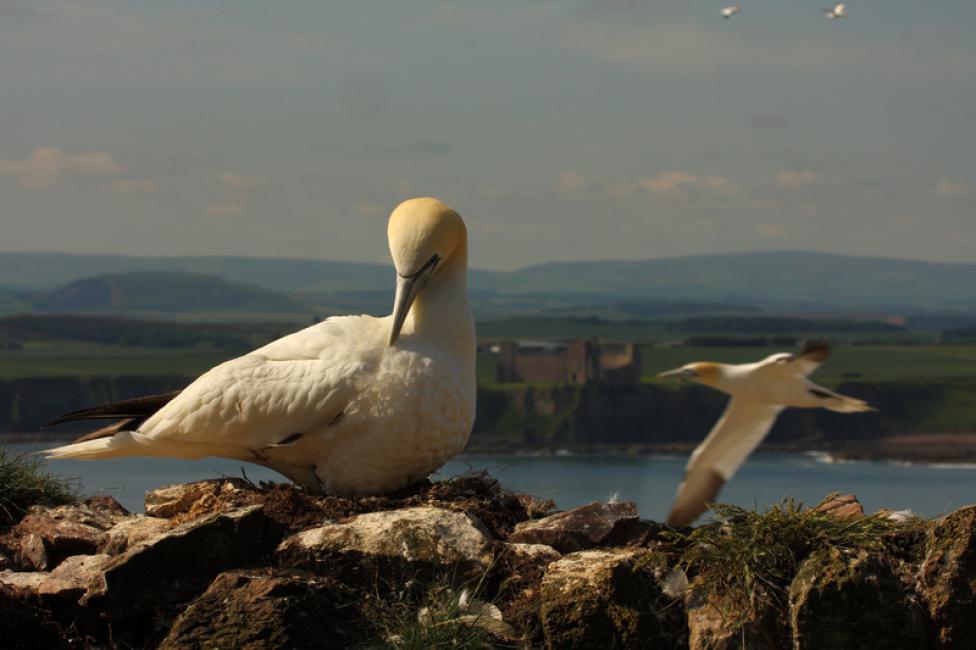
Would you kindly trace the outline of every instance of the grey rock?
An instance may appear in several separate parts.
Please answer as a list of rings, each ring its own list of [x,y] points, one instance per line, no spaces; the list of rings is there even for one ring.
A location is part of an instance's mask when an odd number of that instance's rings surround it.
[[[619,545],[626,543],[625,530],[636,530],[640,521],[636,506],[631,502],[611,503],[594,502],[568,511],[558,513],[539,519],[520,522],[509,537],[509,542],[543,544],[553,547],[561,553],[568,553],[610,544]]]

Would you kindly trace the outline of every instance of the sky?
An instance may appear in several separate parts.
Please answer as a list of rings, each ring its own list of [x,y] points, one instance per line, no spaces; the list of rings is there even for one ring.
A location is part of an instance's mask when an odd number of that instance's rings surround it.
[[[788,249],[976,263],[976,2],[969,0],[851,0],[847,19],[825,20],[822,0],[742,0],[743,12],[725,21],[713,0],[602,0],[427,2],[216,1],[0,0],[0,251],[54,251],[143,255],[244,255],[386,262],[385,220],[396,203],[411,196],[436,195],[457,209],[469,224],[472,265],[486,269],[511,269],[555,260],[647,258],[703,253]]]

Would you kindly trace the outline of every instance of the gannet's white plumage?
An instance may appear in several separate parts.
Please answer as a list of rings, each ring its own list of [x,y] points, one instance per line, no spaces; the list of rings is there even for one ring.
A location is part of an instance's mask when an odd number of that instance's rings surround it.
[[[741,5],[733,5],[731,6],[723,7],[720,12],[724,19],[729,19],[734,15],[742,11]]]
[[[49,458],[97,459],[122,456],[227,457],[268,466],[315,491],[346,494],[372,494],[390,491],[420,480],[463,449],[472,428],[475,410],[475,330],[466,288],[467,240],[465,225],[458,214],[434,198],[406,200],[392,212],[387,231],[397,279],[394,313],[386,317],[355,316],[333,317],[211,369],[176,396],[161,396],[162,408],[149,397],[151,414],[134,401],[72,414],[64,418],[135,416],[73,444],[46,451]]]
[[[847,17],[848,14],[844,3],[837,3],[834,7],[825,9],[824,10],[825,17],[828,19],[842,18]]]
[[[811,382],[807,377],[829,356],[830,348],[825,342],[817,341],[807,345],[800,355],[777,353],[755,363],[734,365],[705,362],[693,363],[659,375],[690,380],[721,390],[731,397],[724,413],[703,442],[692,452],[668,520],[670,526],[688,526],[707,509],[707,504],[714,500],[722,486],[729,480],[768,433],[780,412],[786,407],[821,408],[847,413],[874,410],[863,401],[838,394]]]

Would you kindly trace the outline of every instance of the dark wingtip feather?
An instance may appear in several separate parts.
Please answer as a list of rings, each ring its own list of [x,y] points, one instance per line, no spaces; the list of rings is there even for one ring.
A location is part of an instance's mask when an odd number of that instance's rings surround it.
[[[76,411],[66,414],[42,426],[44,428],[71,421],[91,419],[104,419],[127,418],[146,419],[179,395],[181,391],[177,390],[169,393],[147,396],[113,403]]]
[[[130,427],[133,429],[137,428],[144,420],[133,418],[127,418],[101,428],[75,439],[72,444],[75,444],[107,437],[111,437],[120,431],[126,430]]]
[[[807,357],[818,362],[826,360],[831,355],[831,345],[824,339],[814,339],[806,342],[800,356]]]

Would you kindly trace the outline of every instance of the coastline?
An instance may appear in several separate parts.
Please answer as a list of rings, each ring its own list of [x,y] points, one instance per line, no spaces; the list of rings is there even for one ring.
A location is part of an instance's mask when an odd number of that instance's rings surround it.
[[[933,433],[900,435],[836,446],[771,443],[764,443],[757,451],[761,453],[802,453],[818,457],[825,463],[848,462],[888,462],[942,465],[976,465],[976,433]],[[648,456],[661,455],[681,457],[690,454],[697,444],[678,442],[631,444],[567,445],[553,446],[521,447],[479,444],[474,439],[462,453],[477,455],[510,455],[535,457],[582,456]],[[76,431],[62,432],[0,432],[0,443],[22,444],[57,443],[68,442],[82,434]]]

